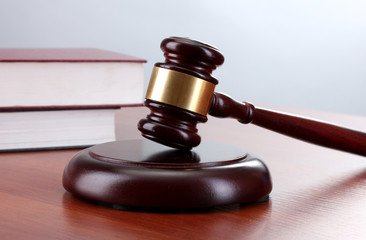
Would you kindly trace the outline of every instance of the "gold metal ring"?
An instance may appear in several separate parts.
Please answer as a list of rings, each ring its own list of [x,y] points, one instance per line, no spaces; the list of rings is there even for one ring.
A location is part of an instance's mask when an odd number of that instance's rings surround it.
[[[184,109],[206,116],[209,110],[212,98],[215,88],[215,84],[199,78],[183,73],[176,71],[158,67],[154,67],[145,98],[178,107]]]

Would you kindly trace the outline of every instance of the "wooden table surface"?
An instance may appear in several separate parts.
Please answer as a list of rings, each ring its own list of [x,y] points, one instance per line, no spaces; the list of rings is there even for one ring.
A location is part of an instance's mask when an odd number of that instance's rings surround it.
[[[282,136],[254,126],[240,124],[233,120],[210,119],[208,123],[199,125],[199,131],[204,141],[215,141],[239,146],[256,155],[261,157],[270,169],[274,186],[268,202],[218,208],[202,211],[186,211],[148,212],[136,210],[116,210],[108,207],[77,199],[63,189],[62,182],[63,169],[69,160],[78,150],[44,151],[0,154],[0,239],[85,239],[89,240],[96,239],[283,239],[366,239],[366,158],[316,146]],[[366,117],[360,117],[338,114],[286,108],[280,109],[334,122],[361,130],[366,131]],[[138,119],[147,114],[144,108],[131,109],[118,112],[118,126],[117,131],[120,139],[139,138],[135,125]]]

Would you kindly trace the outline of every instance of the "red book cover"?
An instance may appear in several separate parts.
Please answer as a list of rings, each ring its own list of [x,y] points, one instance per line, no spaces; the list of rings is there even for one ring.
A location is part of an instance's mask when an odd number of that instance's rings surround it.
[[[111,51],[104,50],[92,48],[0,48],[0,62],[138,62],[145,63],[146,60],[124,54]]]
[[[147,60],[116,52],[92,48],[0,48],[0,78],[2,85],[0,89],[0,111],[51,110],[97,108],[117,108],[123,106],[135,106],[142,103],[143,95],[144,74],[143,65]]]

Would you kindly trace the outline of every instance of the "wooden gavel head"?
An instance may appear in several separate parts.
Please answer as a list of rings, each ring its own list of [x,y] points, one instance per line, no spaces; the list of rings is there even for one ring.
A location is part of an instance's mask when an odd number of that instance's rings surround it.
[[[161,47],[165,57],[165,62],[155,64],[145,98],[145,105],[152,111],[147,117],[140,120],[138,124],[138,128],[144,137],[157,142],[171,147],[188,150],[198,145],[201,140],[196,127],[197,123],[207,121],[207,114],[209,110],[213,94],[218,81],[211,74],[213,70],[224,62],[224,57],[215,47],[196,41],[185,38],[172,37],[162,40]]]

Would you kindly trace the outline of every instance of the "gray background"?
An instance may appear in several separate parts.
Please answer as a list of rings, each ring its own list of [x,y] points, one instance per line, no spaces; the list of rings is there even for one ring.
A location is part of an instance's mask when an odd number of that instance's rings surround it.
[[[163,38],[171,36],[188,37],[209,43],[219,48],[226,58],[224,65],[216,70],[214,74],[220,81],[217,91],[224,92],[238,99],[252,102],[259,104],[263,103],[362,115],[366,115],[365,89],[366,83],[366,2],[361,0],[305,0],[293,1],[279,0],[275,1],[193,0],[178,1],[158,0],[151,1],[133,0],[127,1],[119,0],[0,0],[0,47],[93,47],[122,52],[149,60],[145,67],[147,84],[153,63],[164,60],[158,46]]]

